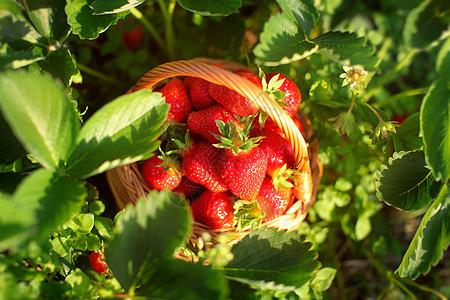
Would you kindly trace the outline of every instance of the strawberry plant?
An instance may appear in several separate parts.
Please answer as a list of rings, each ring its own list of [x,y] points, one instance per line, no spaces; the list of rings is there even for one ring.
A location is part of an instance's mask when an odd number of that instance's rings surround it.
[[[450,171],[449,72],[450,68],[449,7],[446,1],[323,1],[301,0],[245,1],[137,0],[131,1],[87,0],[0,0],[0,299],[87,299],[110,298],[245,299],[261,298],[300,299],[421,298],[446,299],[450,297],[449,257],[450,229]],[[237,73],[262,89],[290,115],[310,145],[317,148],[323,172],[314,203],[297,229],[288,232],[259,225],[292,206],[291,189],[296,177],[292,150],[275,122],[242,96],[222,86],[190,77],[171,79],[156,88],[127,93],[140,77],[163,62],[200,57],[214,58],[241,64]],[[143,171],[152,160],[158,160],[156,167],[177,180],[170,188],[156,188],[133,204],[119,211],[104,172],[136,162]],[[220,243],[210,248],[212,237],[205,233],[196,244],[187,241],[195,218],[212,227],[253,226],[248,236],[230,246],[227,233],[218,238]],[[294,113],[300,108],[311,121],[303,124]],[[261,168],[256,173],[253,152],[257,152]],[[241,117],[258,113],[250,123]],[[183,138],[173,133],[180,128]]]

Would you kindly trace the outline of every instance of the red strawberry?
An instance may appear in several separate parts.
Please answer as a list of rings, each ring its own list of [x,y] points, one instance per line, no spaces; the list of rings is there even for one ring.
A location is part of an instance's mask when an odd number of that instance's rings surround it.
[[[298,128],[300,132],[305,140],[307,139],[305,126],[304,125],[302,121],[296,116],[293,116],[292,119]]]
[[[133,29],[129,31],[125,31],[123,34],[123,41],[127,48],[131,50],[136,50],[140,47],[144,33],[142,27],[138,25]]]
[[[268,83],[272,77],[279,74],[278,80],[284,79],[283,85],[278,89],[285,93],[285,97],[281,101],[288,105],[282,107],[285,112],[291,117],[295,115],[300,105],[301,101],[301,94],[295,82],[290,79],[283,74],[275,73],[270,73],[265,76]]]
[[[183,82],[188,93],[189,93],[191,88],[195,81],[196,81],[197,77],[186,76],[183,80]]]
[[[246,98],[235,91],[223,86],[211,83],[209,86],[209,93],[216,101],[235,114],[243,117],[252,115],[256,113],[258,109],[252,102],[252,101]],[[245,71],[237,71],[234,73],[248,80],[257,86],[262,88],[262,84],[261,79],[257,76],[249,72]]]
[[[106,273],[108,268],[108,265],[104,262],[105,258],[104,255],[101,254],[97,252],[91,252],[89,256],[89,260],[91,264],[92,269],[96,272],[100,274]]]
[[[259,148],[263,149],[266,153],[268,158],[268,162],[267,169],[266,173],[272,177],[274,177],[279,169],[285,165],[290,168],[294,165],[295,159],[293,150],[290,142],[278,133],[268,129],[259,130],[256,128],[252,131],[252,135],[257,136],[262,136],[264,137],[259,144]]]
[[[185,87],[182,81],[178,78],[174,78],[167,83],[160,91],[165,98],[166,103],[170,104],[167,121],[172,121],[178,123],[184,122],[193,109],[192,105],[190,101]]]
[[[223,180],[230,191],[241,199],[254,199],[258,193],[266,173],[267,165],[267,156],[262,148],[254,147],[249,150],[241,150],[237,155],[230,149],[225,149],[224,154],[219,161],[219,169],[222,175]]]
[[[274,185],[271,177],[267,176],[264,179],[259,192],[256,198],[250,201],[248,200],[237,200],[234,206],[235,210],[234,213],[238,231],[250,225],[252,229],[258,228],[263,221],[264,222],[271,220],[284,214],[293,201],[292,193],[292,189],[285,189],[277,190]]]
[[[201,135],[207,140],[212,143],[217,143],[218,141],[214,135],[220,133],[218,129],[216,124],[216,120],[220,120],[224,122],[231,120],[237,122],[235,118],[231,112],[226,109],[221,105],[214,105],[203,110],[197,111],[192,112],[188,117],[187,122],[187,126],[191,131]]]
[[[293,201],[291,189],[283,189],[277,190],[274,185],[271,177],[266,176],[263,181],[262,185],[256,200],[260,208],[264,214],[262,221],[265,222],[271,220],[284,214]]]
[[[184,174],[192,181],[200,184],[214,192],[223,192],[227,190],[227,188],[221,177],[217,167],[217,161],[222,156],[223,150],[213,146],[205,141],[203,142],[195,143],[187,152],[184,156],[182,166]]]
[[[205,189],[203,186],[190,180],[190,179],[185,176],[183,176],[181,183],[173,190],[174,192],[183,194],[187,199],[194,199],[200,195]]]
[[[181,173],[176,166],[175,166],[170,162],[165,162],[157,156],[154,156],[149,159],[145,161],[142,167],[141,171],[143,178],[151,188],[159,190],[173,190],[180,184],[182,177]]]
[[[189,92],[192,105],[198,110],[201,110],[216,104],[218,103],[210,96],[208,89],[210,83],[207,81],[203,79],[199,78],[194,78]]]
[[[232,194],[228,192],[224,192],[216,193],[206,189],[191,205],[191,208],[194,218],[198,221],[214,229],[229,228],[233,226],[234,219],[233,198],[234,198]]]

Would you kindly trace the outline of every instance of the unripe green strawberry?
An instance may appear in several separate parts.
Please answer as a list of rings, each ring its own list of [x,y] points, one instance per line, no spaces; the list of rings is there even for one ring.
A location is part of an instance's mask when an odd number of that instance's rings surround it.
[[[215,100],[226,108],[233,113],[239,116],[243,117],[252,115],[256,113],[258,109],[254,103],[250,100],[239,94],[239,93],[224,86],[219,85],[211,83],[209,86],[209,93]],[[257,76],[247,71],[237,71],[234,73],[248,80],[262,89],[261,79]]]
[[[141,173],[144,179],[151,188],[158,190],[168,190],[172,191],[180,184],[182,177],[181,173],[176,166],[170,165],[171,164],[164,166],[165,162],[157,156],[153,156],[144,162],[141,169]]]
[[[193,144],[191,148],[186,153],[183,158],[183,165],[182,163],[183,173],[192,181],[198,183],[210,190],[214,192],[223,192],[227,190],[227,188],[217,168],[217,162],[223,154],[223,150],[213,146],[208,142],[205,141]]]
[[[234,218],[234,211],[233,207],[234,201],[234,196],[228,192],[224,192],[216,193],[209,190],[205,190],[191,205],[192,214],[196,220],[214,229],[229,228],[233,226]]]
[[[170,108],[168,114],[167,120],[179,123],[185,122],[189,114],[192,112],[193,108],[191,103],[189,99],[187,91],[182,81],[178,78],[174,78],[169,81],[160,91],[165,98],[166,103],[170,104]]]
[[[236,119],[232,113],[221,105],[215,105],[199,111],[194,111],[188,116],[187,123],[188,128],[193,132],[199,134],[208,141],[212,143],[217,143],[218,141],[214,135],[215,134],[220,134],[219,130],[216,124],[216,120],[220,120],[226,123],[229,119],[237,123]]]

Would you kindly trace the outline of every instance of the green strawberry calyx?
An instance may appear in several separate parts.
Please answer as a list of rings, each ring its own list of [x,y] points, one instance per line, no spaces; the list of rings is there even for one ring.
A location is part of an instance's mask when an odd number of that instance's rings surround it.
[[[272,179],[273,179],[273,184],[276,190],[280,191],[281,190],[288,190],[292,188],[296,182],[295,174],[296,175],[301,173],[297,170],[293,169],[287,169],[287,165],[285,163],[281,168],[276,171]]]
[[[260,226],[265,215],[264,211],[260,207],[256,200],[237,200],[233,206],[234,210],[234,222],[233,226],[236,226],[236,231],[243,231],[246,227],[250,226],[252,230],[256,229]]]
[[[249,138],[249,132],[252,127],[252,123],[254,118],[249,118],[245,123],[244,129],[237,128],[236,123],[230,120],[225,123],[220,120],[216,120],[216,124],[221,134],[213,134],[220,142],[212,145],[218,148],[226,148],[230,149],[236,155],[244,151],[250,150],[254,147],[258,146],[258,142],[264,137],[259,137]]]

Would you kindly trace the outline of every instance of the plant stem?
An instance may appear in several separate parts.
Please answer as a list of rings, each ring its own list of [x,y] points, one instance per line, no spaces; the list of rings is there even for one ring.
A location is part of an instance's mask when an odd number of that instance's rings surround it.
[[[449,300],[443,294],[438,291],[434,290],[434,289],[423,286],[411,280],[410,280],[403,278],[402,279],[402,280],[415,287],[423,291],[431,293],[443,300]]]
[[[173,21],[172,23],[175,8],[176,4],[176,0],[171,0],[168,7],[167,12],[167,16],[165,26],[165,33],[166,37],[169,56],[171,60],[175,59],[175,47],[176,41],[174,32],[173,27]]]
[[[77,63],[77,68],[83,72],[87,73],[87,74],[91,75],[100,79],[111,83],[118,84],[122,84],[109,76],[102,73],[89,67],[78,62]]]
[[[339,295],[339,299],[343,300],[347,299],[347,297],[345,293],[345,286],[344,282],[340,268],[340,265],[336,257],[336,255],[332,255],[332,259],[334,266],[337,270],[336,275],[336,281],[338,289]],[[336,241],[335,236],[337,236],[333,233],[332,233],[328,235],[330,239],[328,239],[332,253],[337,253],[336,248]]]
[[[369,104],[365,102],[363,103],[362,104],[366,106],[374,112],[378,118],[380,123],[384,122],[384,121],[377,111],[372,107],[373,106]]]
[[[427,92],[428,91],[428,87],[421,87],[423,88],[419,88],[406,91],[399,93],[388,98],[383,101],[374,104],[373,106],[377,107],[375,108],[380,108],[396,101],[405,97],[419,95]]]
[[[155,28],[149,21],[139,10],[135,8],[131,8],[130,11],[135,18],[142,23],[145,28],[146,28],[160,48],[164,51],[167,52],[167,47],[165,43]]]

